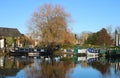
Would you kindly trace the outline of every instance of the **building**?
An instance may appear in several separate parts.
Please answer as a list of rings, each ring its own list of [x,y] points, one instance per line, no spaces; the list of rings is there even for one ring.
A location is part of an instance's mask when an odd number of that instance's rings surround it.
[[[7,47],[6,46],[6,37],[12,37],[16,39],[17,38],[21,36],[21,33],[17,30],[19,29],[14,28],[10,28],[0,27],[0,49],[3,48]]]
[[[116,46],[120,46],[120,34],[116,34],[116,35],[115,39],[116,37],[115,44]]]

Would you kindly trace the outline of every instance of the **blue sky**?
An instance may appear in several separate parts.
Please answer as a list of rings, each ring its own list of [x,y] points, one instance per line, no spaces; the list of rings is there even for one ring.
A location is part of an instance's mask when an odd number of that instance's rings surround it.
[[[25,34],[27,33],[27,29],[26,24],[27,26],[27,22],[31,17],[31,16],[35,10],[37,10],[39,6],[43,5],[45,3],[58,4],[64,7],[64,8],[67,12],[71,14],[73,21],[71,24],[72,28],[72,32],[76,33],[80,33],[84,31],[96,32],[102,29],[102,28],[106,28],[107,26],[112,25],[113,26],[113,30],[116,26],[120,26],[120,0],[0,0],[0,27],[2,27],[17,28],[21,33]]]

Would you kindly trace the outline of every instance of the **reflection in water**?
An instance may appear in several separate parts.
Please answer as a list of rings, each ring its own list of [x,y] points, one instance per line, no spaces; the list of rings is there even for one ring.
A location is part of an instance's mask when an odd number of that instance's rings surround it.
[[[28,78],[65,78],[67,71],[69,71],[70,68],[74,67],[74,63],[72,62],[62,62],[64,61],[57,62],[53,59],[49,59],[49,61],[52,61],[52,63],[48,62],[48,59],[46,62],[45,60],[41,62],[37,63],[39,62],[37,62],[31,65],[26,67],[24,70],[27,74]]]
[[[36,59],[33,64],[29,65],[25,68],[24,69],[25,74],[26,72],[27,78],[41,78],[40,75],[41,68],[40,65],[40,61],[39,63]]]
[[[82,78],[80,77],[85,78],[120,78],[120,59],[108,59],[101,57],[102,58],[96,57],[82,57],[66,55],[62,55],[64,56],[58,56],[52,57],[48,56],[32,57],[9,57],[1,56],[0,59],[0,78],[6,77],[9,78],[9,77],[16,78]]]
[[[4,56],[0,57],[0,67],[3,68],[4,66],[4,57],[2,57]]]
[[[27,76],[24,71],[25,70],[21,70],[16,74],[15,78],[27,78]],[[12,78],[14,78],[13,76]]]
[[[32,59],[24,57],[7,57],[4,56],[0,57],[0,78],[10,76],[8,77],[13,77],[14,76],[22,69],[27,65],[32,64],[30,63],[34,63],[33,58]]]

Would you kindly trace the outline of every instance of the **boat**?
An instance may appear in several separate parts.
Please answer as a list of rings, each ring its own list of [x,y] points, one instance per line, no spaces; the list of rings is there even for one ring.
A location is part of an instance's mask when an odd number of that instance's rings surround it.
[[[52,50],[49,48],[43,47],[45,48],[21,48],[17,47],[11,50],[9,50],[9,55],[13,56],[11,55],[22,56],[38,56],[47,55],[51,55],[52,54]]]
[[[120,56],[120,49],[111,49],[107,51],[106,54],[106,58],[119,58]]]
[[[99,50],[92,48],[88,48],[86,54],[87,52],[87,56],[98,56],[99,54]]]

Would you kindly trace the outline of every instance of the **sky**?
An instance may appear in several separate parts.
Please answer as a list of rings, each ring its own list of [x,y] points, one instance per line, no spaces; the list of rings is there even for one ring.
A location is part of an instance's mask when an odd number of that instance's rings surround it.
[[[77,34],[86,31],[92,32],[96,32],[111,25],[113,29],[113,31],[116,27],[120,26],[120,0],[0,0],[0,27],[17,28],[21,33],[26,34],[28,32],[27,29],[27,24],[31,17],[34,11],[38,10],[39,7],[46,3],[50,3],[54,5],[58,4],[59,5],[63,6],[66,12],[70,13],[73,21],[72,22],[70,25],[71,26],[71,30],[72,32]]]

